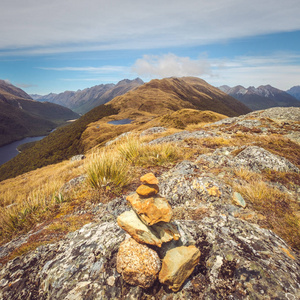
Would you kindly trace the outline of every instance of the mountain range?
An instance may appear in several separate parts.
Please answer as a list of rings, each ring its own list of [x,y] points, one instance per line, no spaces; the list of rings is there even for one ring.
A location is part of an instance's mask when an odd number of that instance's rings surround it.
[[[27,93],[4,80],[0,80],[0,146],[25,137],[44,135],[48,133],[54,128],[68,120],[78,118],[80,115],[65,107],[51,103],[43,103],[32,99]]]
[[[111,100],[117,96],[122,95],[131,90],[136,88],[144,83],[139,77],[133,80],[125,79],[121,81],[116,84],[111,83],[98,85],[83,90],[73,91],[66,91],[62,93],[57,94],[53,93],[43,96],[35,94],[30,95],[32,98],[38,101],[46,101],[57,104],[62,105],[69,108],[78,113],[83,114],[89,111],[95,107],[99,105],[104,104]]]
[[[230,87],[226,85],[222,85],[219,89],[231,96],[240,101],[253,110],[260,110],[269,108],[274,107],[300,107],[300,102],[292,95],[295,90],[294,95],[297,95],[297,89],[299,94],[299,89],[296,87],[290,89],[291,92],[286,92],[279,89],[275,88],[270,85],[263,85],[256,88],[252,86],[246,88],[240,85],[234,87]]]

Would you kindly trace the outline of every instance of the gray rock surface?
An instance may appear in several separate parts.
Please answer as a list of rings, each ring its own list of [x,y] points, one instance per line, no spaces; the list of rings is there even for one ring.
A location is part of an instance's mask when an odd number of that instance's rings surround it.
[[[85,155],[81,154],[80,155],[76,155],[71,158],[70,161],[79,161],[85,159]]]
[[[201,299],[300,299],[300,268],[297,262],[297,254],[291,250],[285,242],[269,230],[262,229],[257,226],[230,216],[219,215],[196,221],[179,221],[180,227],[194,239],[196,247],[201,251],[200,261],[192,274],[179,292],[173,294],[165,290],[159,283],[155,283],[152,289],[144,290],[128,285],[116,270],[116,262],[117,252],[120,244],[125,238],[125,233],[113,222],[107,222],[95,224],[88,224],[79,230],[70,234],[64,239],[56,243],[40,247],[34,251],[11,261],[0,271],[0,299],[131,299],[144,299],[148,296],[158,299]]]
[[[165,132],[168,129],[164,127],[153,127],[151,128],[150,128],[141,132],[140,136],[142,137],[147,135],[151,135],[157,133]]]
[[[156,144],[174,142],[179,142],[189,138],[194,138],[199,139],[214,136],[216,135],[213,133],[202,130],[200,130],[198,131],[191,132],[187,131],[183,131],[172,134],[165,137],[158,138],[148,143],[151,144]]]
[[[282,157],[275,155],[264,149],[256,146],[250,146],[238,154],[233,160],[237,167],[241,166],[242,167],[247,167],[253,171],[258,171],[263,169],[267,169],[279,171],[284,172],[299,172],[300,170],[286,159]]]

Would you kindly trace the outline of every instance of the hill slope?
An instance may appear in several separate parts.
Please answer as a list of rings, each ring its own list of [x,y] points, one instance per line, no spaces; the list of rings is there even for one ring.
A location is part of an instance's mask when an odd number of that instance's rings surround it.
[[[30,96],[20,89],[0,79],[0,146],[25,137],[32,136],[44,135],[54,128],[58,125],[63,123],[67,120],[78,118],[78,115],[69,109],[52,103],[42,103],[31,99]]]
[[[156,126],[143,132],[130,132],[135,141],[140,141],[139,151],[134,153],[132,140],[126,138],[118,143],[86,155],[86,159],[74,162],[67,161],[31,172],[0,184],[1,213],[0,218],[0,299],[7,299],[175,299],[300,299],[300,205],[299,201],[300,175],[300,146],[288,138],[299,131],[300,108],[273,108],[233,118],[229,118],[192,130],[169,130],[159,133]],[[118,225],[131,208],[126,198],[129,194],[142,202],[153,202],[147,206],[143,205],[143,214],[153,217],[158,214],[153,203],[156,199],[162,202],[168,201],[173,214],[171,223],[163,232],[163,222],[148,227],[136,217],[122,221],[122,227],[138,242],[124,251],[124,240],[128,240],[128,235]],[[134,193],[141,184],[140,177],[151,172],[157,177],[160,197],[138,199]],[[119,166],[127,160],[126,168],[118,168],[119,174],[107,172],[102,184],[96,190],[85,177],[92,179],[88,166],[96,166],[95,171],[112,170],[115,163]],[[178,229],[178,239],[154,246],[151,238],[154,227],[164,238]],[[170,154],[168,144],[171,139],[177,144],[171,149],[179,152],[169,160],[161,161],[162,154]],[[126,186],[120,186],[118,181],[111,181],[124,172],[128,180]],[[165,266],[174,271],[168,282],[161,279]],[[188,249],[201,251],[195,260]],[[152,256],[158,257],[157,262],[149,263]],[[48,187],[55,180],[59,180],[54,187]],[[119,266],[126,261],[128,269]],[[113,152],[117,160],[109,160]],[[140,134],[148,140],[139,140]],[[159,266],[153,273],[153,265]],[[141,236],[145,237],[141,246]]]
[[[43,96],[36,95],[32,95],[36,100],[41,101],[46,101],[57,104],[62,105],[69,108],[78,113],[84,114],[89,111],[95,107],[106,103],[114,98],[114,97],[125,94],[127,92],[143,84],[144,83],[141,79],[137,78],[133,80],[124,79],[116,84],[103,84],[94,86],[83,90],[73,91],[66,91],[62,93],[58,94],[51,93],[47,95]]]
[[[240,101],[253,110],[258,110],[265,109],[273,107],[300,107],[300,102],[291,95],[281,90],[275,88],[269,85],[263,86],[259,86],[258,88],[252,87],[247,88],[247,89],[240,85],[239,85],[232,88],[228,86],[221,86],[219,89],[223,91],[229,95]]]
[[[235,99],[216,88],[210,85],[205,81],[195,77],[183,77],[181,78],[168,78],[159,80],[155,79],[124,95],[115,98],[109,103],[114,107],[124,113],[129,114],[132,112],[146,112],[159,115],[185,108],[189,108],[203,110],[209,110],[229,116],[235,116],[247,113],[251,111],[250,109]]]

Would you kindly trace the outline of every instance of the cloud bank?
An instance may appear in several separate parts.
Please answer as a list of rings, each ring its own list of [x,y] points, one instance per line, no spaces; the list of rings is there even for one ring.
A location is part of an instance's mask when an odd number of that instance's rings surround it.
[[[191,76],[200,76],[211,73],[210,65],[207,61],[199,59],[197,60],[193,60],[188,57],[179,57],[171,53],[160,56],[150,55],[144,55],[142,59],[137,59],[135,63],[132,68],[132,71],[138,74],[138,76],[149,78],[154,77],[162,78],[176,76],[174,77]]]
[[[81,51],[123,49],[147,49],[186,45],[184,46],[202,45],[231,39],[270,33],[300,30],[300,20],[299,16],[300,6],[299,0],[254,0],[250,1],[238,0],[216,0],[212,1],[200,0],[187,0],[183,1],[161,0],[144,1],[136,0],[112,0],[108,1],[90,0],[53,0],[49,1],[39,0],[1,0],[0,34],[0,55],[37,54]]]

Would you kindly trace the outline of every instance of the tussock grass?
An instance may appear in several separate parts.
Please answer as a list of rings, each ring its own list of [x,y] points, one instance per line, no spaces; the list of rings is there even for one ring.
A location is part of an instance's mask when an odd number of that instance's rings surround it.
[[[87,178],[88,183],[94,188],[100,188],[111,183],[116,186],[120,186],[121,187],[129,183],[130,179],[129,172],[130,167],[127,161],[116,151],[112,150],[113,151],[102,151],[98,153],[95,153],[89,161],[86,167],[88,177]]]
[[[145,143],[141,140],[137,138],[133,137],[129,137],[123,142],[116,147],[122,157],[132,165],[147,166],[163,166],[174,162],[179,159],[183,157],[182,150],[170,143],[155,144],[151,145]]]
[[[269,185],[263,181],[263,175],[242,169],[235,171],[235,175],[243,181],[239,184],[234,184],[234,189],[242,195],[251,208],[263,215],[266,218],[261,225],[272,230],[286,241],[293,247],[299,250],[300,248],[300,217],[299,219],[300,204],[294,200],[286,193],[282,192],[275,187]]]

